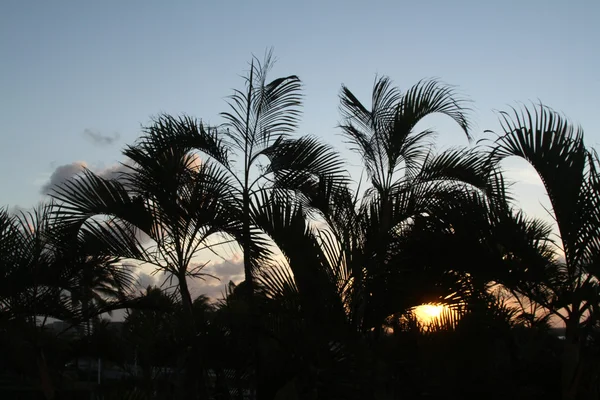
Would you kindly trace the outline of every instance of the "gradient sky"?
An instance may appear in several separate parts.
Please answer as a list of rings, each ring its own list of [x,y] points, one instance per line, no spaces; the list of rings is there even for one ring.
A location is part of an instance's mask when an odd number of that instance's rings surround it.
[[[138,138],[141,126],[159,112],[186,113],[216,124],[232,88],[243,85],[239,75],[244,74],[252,52],[260,56],[272,45],[279,60],[271,77],[297,73],[305,84],[305,115],[299,133],[311,133],[338,147],[354,165],[359,161],[347,153],[336,126],[339,120],[337,96],[342,82],[367,103],[375,74],[387,74],[404,90],[423,77],[438,77],[456,86],[474,102],[475,137],[482,138],[484,129],[499,129],[492,109],[504,109],[518,101],[541,100],[584,126],[588,145],[600,143],[600,122],[598,118],[600,87],[599,23],[600,1],[523,0],[519,1],[262,1],[59,1],[3,0],[0,5],[0,125],[2,140],[0,147],[0,205],[30,207],[44,198],[40,193],[56,169],[65,173],[75,161],[99,171],[120,162],[120,148]],[[515,162],[508,164],[512,176],[525,182],[517,186],[524,209],[534,214],[542,212],[538,202],[544,197],[530,170]],[[433,118],[426,123],[440,130],[440,147],[467,143],[457,128],[444,118]]]

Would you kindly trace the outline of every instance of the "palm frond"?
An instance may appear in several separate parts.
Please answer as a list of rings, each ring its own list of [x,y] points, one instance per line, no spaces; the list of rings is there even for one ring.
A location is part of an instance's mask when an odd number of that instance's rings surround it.
[[[475,149],[454,148],[434,155],[430,154],[424,161],[417,174],[412,180],[414,183],[437,182],[452,183],[462,185],[466,184],[477,189],[493,195],[495,192],[490,184],[490,179],[494,178],[494,172],[487,155]]]
[[[366,132],[370,132],[387,129],[392,122],[395,115],[396,109],[402,97],[400,91],[396,88],[392,86],[392,82],[389,77],[383,76],[375,79],[374,86],[373,85],[371,110],[367,109],[346,86],[342,86],[340,97],[341,102],[340,107],[343,116],[348,122],[356,124],[359,130]],[[359,139],[350,134],[349,139],[354,140]],[[360,146],[360,140],[356,144]]]
[[[128,222],[145,232],[150,232],[152,225],[151,217],[145,209],[141,198],[130,198],[129,193],[120,181],[104,179],[86,168],[83,172],[81,177],[72,178],[54,189],[49,195],[60,203],[59,215],[61,223],[69,225],[73,224],[79,226],[83,225],[89,218],[99,215],[113,216]]]
[[[273,188],[280,190],[293,190],[301,193],[309,190],[322,179],[335,180],[337,185],[344,185],[348,180],[344,167],[344,163],[336,152],[328,146],[311,137],[304,137],[297,139],[281,139],[276,141],[270,146],[263,150],[261,154],[267,156],[270,162],[265,170],[265,174],[273,174]]]
[[[435,133],[428,129],[418,132],[414,129],[422,119],[430,115],[439,113],[449,116],[462,128],[466,135],[470,138],[468,115],[469,110],[464,100],[458,96],[454,88],[435,80],[424,80],[419,82],[403,94],[393,87],[389,78],[383,77],[376,80],[373,89],[371,110],[367,109],[348,88],[343,86],[341,96],[341,110],[344,121],[341,125],[343,135],[350,140],[353,150],[361,154],[366,169],[375,189],[385,193],[396,180],[396,175],[403,167],[407,176],[414,176],[430,151],[431,145],[429,138]]]
[[[267,82],[267,75],[274,62],[271,49],[265,55],[264,61],[261,63],[257,57],[253,57],[249,74],[245,78],[246,88],[244,92],[237,90],[230,97],[228,103],[231,111],[220,114],[227,120],[225,126],[228,130],[224,132],[238,149],[246,154],[251,154],[253,148],[266,144],[274,137],[286,135],[292,132],[297,126],[301,112],[301,81],[297,76],[292,75]]]
[[[289,299],[298,293],[298,288],[290,269],[285,265],[281,263],[278,263],[262,269],[257,279],[257,283],[261,286],[261,292],[271,299]]]
[[[229,156],[229,149],[230,145],[224,141],[216,128],[206,126],[200,121],[188,116],[182,116],[177,118],[163,113],[153,120],[153,123],[144,128],[144,135],[139,139],[135,145],[126,147],[124,155],[131,157],[136,154],[135,149],[143,149],[146,153],[155,154],[159,154],[169,150],[179,149],[185,153],[195,149],[207,155],[228,168],[230,163]],[[135,152],[130,155],[130,151]]]
[[[433,114],[443,114],[453,119],[461,128],[469,139],[471,138],[470,129],[470,124],[468,116],[469,108],[467,107],[468,101],[458,96],[455,88],[434,79],[426,79],[420,81],[412,87],[403,95],[398,114],[396,118],[395,124],[404,126],[404,130],[412,130],[416,124],[426,116]]]
[[[328,264],[330,260],[335,262],[335,257],[328,258],[323,252],[322,243],[313,233],[305,220],[301,206],[292,201],[281,201],[277,198],[264,198],[260,209],[253,209],[253,219],[261,229],[271,237],[285,256],[305,306],[317,307],[314,300],[317,293],[324,300],[317,302],[322,309],[327,303],[327,308],[333,307],[341,309],[341,301],[338,290],[337,266]]]
[[[373,88],[371,111],[366,108],[347,87],[343,86],[340,96],[340,110],[345,121],[340,125],[343,135],[347,137],[353,146],[352,150],[357,151],[362,157],[369,175],[378,182],[383,182],[386,162],[385,145],[386,135],[393,124],[394,116],[401,98],[401,94],[397,88],[392,87],[392,81],[387,77],[376,78]]]
[[[541,104],[533,109],[524,107],[519,111],[513,108],[512,115],[506,112],[500,113],[503,134],[496,139],[492,148],[491,157],[494,162],[498,162],[507,157],[514,156],[519,157],[530,163],[539,175],[549,197],[561,235],[567,257],[571,257],[576,250],[578,226],[576,224],[580,210],[573,206],[579,202],[584,179],[584,170],[586,162],[586,150],[584,146],[582,130],[572,125],[568,120],[549,108]]]

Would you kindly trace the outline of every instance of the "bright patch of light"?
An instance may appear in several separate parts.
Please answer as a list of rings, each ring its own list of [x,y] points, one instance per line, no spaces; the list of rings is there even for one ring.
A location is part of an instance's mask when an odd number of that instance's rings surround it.
[[[414,312],[419,321],[424,324],[430,324],[434,319],[438,318],[446,307],[444,305],[436,304],[424,304],[418,306],[414,308]]]

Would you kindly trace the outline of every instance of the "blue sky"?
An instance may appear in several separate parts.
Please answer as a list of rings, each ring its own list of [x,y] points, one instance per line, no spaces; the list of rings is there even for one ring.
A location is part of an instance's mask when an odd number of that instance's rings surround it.
[[[503,109],[517,101],[541,100],[583,125],[590,146],[600,142],[600,123],[597,117],[600,89],[600,56],[598,52],[600,5],[598,0],[560,1],[550,0],[494,1],[272,1],[99,1],[93,2],[8,0],[0,2],[0,114],[2,142],[0,149],[0,205],[31,207],[43,198],[40,192],[55,170],[79,161],[98,171],[120,162],[120,148],[136,139],[142,125],[159,112],[186,113],[216,124],[232,88],[243,85],[239,75],[244,74],[252,52],[259,55],[272,45],[279,60],[272,76],[296,73],[305,83],[305,114],[299,133],[311,133],[338,147],[354,165],[359,161],[346,151],[336,126],[339,120],[337,96],[342,82],[367,102],[375,74],[387,74],[404,90],[423,77],[438,77],[456,86],[474,102],[475,136],[482,137],[483,130],[499,128],[492,110]],[[511,176],[525,180],[516,187],[524,208],[532,213],[543,213],[538,203],[544,196],[529,171],[518,163],[510,163]],[[440,147],[467,143],[457,128],[443,118],[432,118],[426,123],[440,130]],[[92,138],[108,137],[104,142]]]

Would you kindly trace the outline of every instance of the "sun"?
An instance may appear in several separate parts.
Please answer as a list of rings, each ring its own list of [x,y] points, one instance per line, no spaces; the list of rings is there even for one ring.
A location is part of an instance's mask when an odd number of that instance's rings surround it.
[[[443,311],[446,307],[440,304],[423,304],[414,308],[415,315],[421,323],[428,324],[433,320],[439,317]]]

